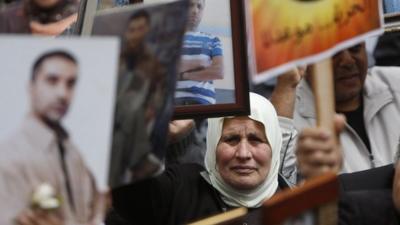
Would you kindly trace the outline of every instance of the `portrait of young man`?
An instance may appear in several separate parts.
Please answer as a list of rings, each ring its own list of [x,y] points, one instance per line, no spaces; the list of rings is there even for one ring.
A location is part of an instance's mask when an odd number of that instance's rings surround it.
[[[188,2],[184,1],[167,3],[147,7],[135,8],[135,5],[127,6],[107,12],[99,13],[94,20],[93,34],[100,35],[117,35],[121,37],[121,53],[119,59],[118,83],[114,121],[113,138],[109,175],[109,187],[115,187],[147,177],[162,170],[162,160],[165,155],[165,147],[167,140],[168,123],[173,113],[173,103],[176,71],[182,42],[182,38],[185,28]],[[179,14],[179,16],[170,17],[173,14]]]
[[[88,41],[72,40],[54,40],[34,39],[26,37],[1,37],[0,41],[14,44],[19,44],[23,47],[32,46],[36,47],[20,55],[11,52],[12,48],[0,44],[1,53],[9,56],[2,64],[7,73],[14,76],[8,79],[2,79],[2,116],[1,121],[3,125],[0,135],[0,198],[0,224],[24,225],[39,224],[87,224],[99,219],[99,191],[104,190],[108,152],[107,146],[99,149],[92,134],[100,138],[108,137],[110,133],[114,85],[112,71],[116,69],[115,60],[110,62],[113,66],[102,66],[106,75],[97,70],[96,76],[105,76],[90,84],[91,79],[87,74],[87,67],[91,66],[85,55],[87,50],[104,45],[103,50],[109,50],[118,46],[116,41],[101,41],[81,47]],[[110,98],[103,98],[103,109],[98,106],[95,85],[109,83],[101,88]],[[81,135],[74,126],[78,123],[82,124],[78,129],[85,130],[84,126],[92,127],[91,134]],[[91,105],[91,114],[94,120],[85,119],[88,110],[82,107],[82,100]],[[117,56],[117,51],[110,53],[110,57]],[[20,64],[19,68],[14,65],[17,58]],[[97,110],[104,110],[98,115],[93,115]],[[109,143],[109,139],[100,145]],[[90,160],[95,160],[96,166]],[[93,125],[94,121],[100,125]],[[91,153],[94,148],[96,153]],[[103,94],[97,96],[102,98]]]
[[[118,90],[116,102],[116,108],[112,150],[109,179],[111,188],[148,175],[158,170],[160,163],[152,154],[152,146],[150,142],[150,134],[152,130],[152,125],[155,118],[154,104],[153,100],[158,98],[162,95],[164,90],[161,88],[165,82],[166,74],[165,68],[161,64],[155,54],[150,47],[146,40],[151,29],[151,16],[149,12],[145,10],[140,10],[131,14],[128,19],[126,28],[123,34],[123,38],[125,47],[121,49],[118,82]]]

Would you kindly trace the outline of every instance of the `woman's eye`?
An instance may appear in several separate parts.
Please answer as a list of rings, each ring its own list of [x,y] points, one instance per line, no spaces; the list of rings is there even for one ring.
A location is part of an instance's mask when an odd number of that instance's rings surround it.
[[[249,139],[250,142],[255,143],[262,143],[262,140],[255,138],[251,138],[253,139]]]
[[[231,144],[236,143],[240,141],[240,138],[236,136],[226,136],[228,137],[224,137],[223,140],[225,142]]]
[[[266,143],[266,141],[259,137],[255,135],[250,135],[248,138],[249,142],[258,144],[261,143]]]

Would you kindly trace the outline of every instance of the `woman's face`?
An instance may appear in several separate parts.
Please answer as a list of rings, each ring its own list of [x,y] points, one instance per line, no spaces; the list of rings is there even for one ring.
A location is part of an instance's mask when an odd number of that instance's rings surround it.
[[[233,118],[225,119],[223,125],[222,134],[216,149],[216,164],[220,175],[225,182],[234,188],[241,190],[250,190],[255,188],[263,182],[267,177],[270,167],[272,155],[272,151],[265,134],[265,130],[263,124],[246,117],[237,117]]]

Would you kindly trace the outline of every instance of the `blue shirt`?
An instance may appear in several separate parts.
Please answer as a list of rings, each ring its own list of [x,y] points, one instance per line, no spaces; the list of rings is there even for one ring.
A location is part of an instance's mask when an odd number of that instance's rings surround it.
[[[187,32],[184,36],[184,40],[181,59],[183,65],[188,64],[196,65],[206,67],[211,66],[213,57],[219,56],[223,55],[221,42],[219,38],[213,35],[201,32]],[[202,81],[184,80],[177,82],[177,87],[175,95],[176,100],[185,100],[197,102],[197,104],[216,104],[215,93],[215,89],[213,85],[213,81]]]

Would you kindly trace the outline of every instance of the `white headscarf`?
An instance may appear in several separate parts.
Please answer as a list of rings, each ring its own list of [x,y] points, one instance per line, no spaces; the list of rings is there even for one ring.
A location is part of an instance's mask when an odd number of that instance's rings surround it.
[[[264,125],[266,135],[272,150],[272,158],[269,172],[265,181],[254,189],[249,191],[237,190],[226,183],[219,174],[216,164],[216,149],[222,134],[223,123],[225,118],[233,118],[231,117],[212,118],[208,119],[207,148],[205,159],[205,163],[211,185],[215,188],[222,194],[222,198],[225,203],[229,205],[238,207],[242,206],[252,208],[259,207],[264,201],[272,196],[276,191],[278,187],[278,176],[280,160],[280,153],[282,142],[282,136],[276,112],[273,106],[266,98],[254,93],[250,93],[250,107],[251,113],[249,117],[254,120],[260,122]]]

